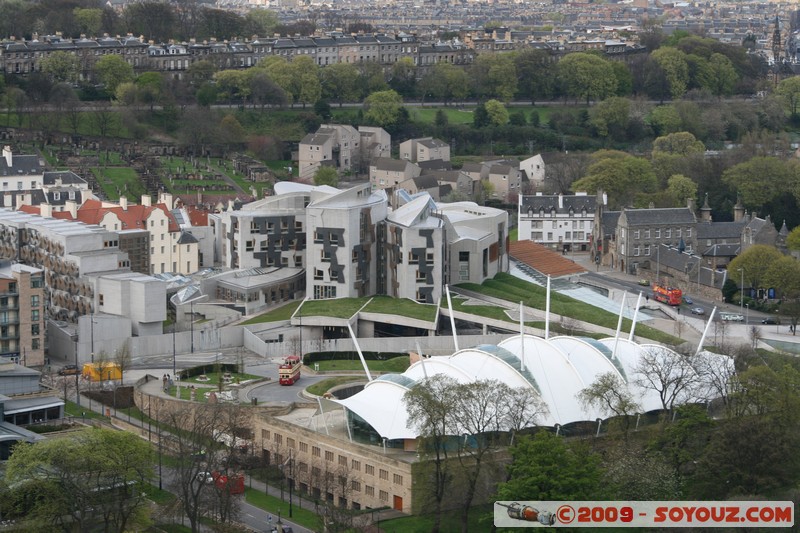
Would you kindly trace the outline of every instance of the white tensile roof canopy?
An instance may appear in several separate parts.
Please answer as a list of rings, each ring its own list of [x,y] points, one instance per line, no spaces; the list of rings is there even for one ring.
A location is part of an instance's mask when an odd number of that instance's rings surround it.
[[[498,380],[513,388],[530,387],[547,409],[536,422],[540,426],[564,425],[584,421],[593,421],[607,416],[598,409],[578,401],[578,394],[602,375],[611,373],[625,384],[633,400],[646,412],[661,409],[663,404],[657,391],[642,385],[641,363],[643,356],[652,359],[684,357],[661,345],[636,343],[625,339],[608,338],[599,340],[579,337],[554,337],[546,339],[529,335],[517,335],[494,345],[483,345],[460,350],[449,356],[430,357],[413,364],[402,374],[384,375],[368,383],[362,391],[348,398],[334,401],[347,408],[365,421],[382,437],[388,439],[415,439],[419,434],[409,423],[404,394],[414,386],[425,386],[426,377],[444,374],[461,383],[483,380]],[[712,366],[731,376],[734,372],[732,360],[726,356],[704,351],[693,357],[695,368]],[[676,399],[677,404],[698,398],[712,399],[715,395],[711,386],[698,379],[698,385]]]

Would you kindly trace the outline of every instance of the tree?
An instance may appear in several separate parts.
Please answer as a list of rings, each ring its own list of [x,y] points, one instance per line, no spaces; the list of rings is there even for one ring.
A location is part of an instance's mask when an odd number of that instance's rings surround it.
[[[764,275],[762,282],[765,288],[776,288],[782,298],[796,299],[800,293],[800,263],[793,256],[782,256],[776,260],[772,261]]]
[[[473,113],[473,124],[475,128],[482,128],[490,124],[490,120],[489,118],[488,111],[484,103],[479,103],[476,107]]]
[[[658,395],[664,410],[670,412],[677,406],[701,399],[698,387],[701,385],[701,379],[688,357],[666,348],[652,347],[645,349],[636,368],[634,379],[638,386],[655,391]]]
[[[296,58],[292,62],[292,66],[295,71],[295,78],[298,82],[297,86],[298,90],[295,95],[295,100],[303,104],[304,109],[307,104],[312,105],[321,98],[322,92],[322,87],[320,81],[319,70],[311,57],[307,56],[301,56]]]
[[[364,101],[364,105],[365,111],[364,116],[366,120],[378,126],[384,127],[396,125],[402,116],[401,111],[403,108],[403,101],[399,94],[391,89],[386,91],[381,91],[370,94]]]
[[[685,156],[696,154],[701,154],[705,152],[705,145],[692,134],[686,131],[671,133],[658,137],[653,142],[652,152],[654,157],[659,154],[665,154]]]
[[[539,431],[532,437],[521,437],[511,449],[512,461],[508,468],[508,480],[498,486],[497,499],[518,501],[531,500],[539,501],[556,500],[589,500],[602,499],[606,492],[606,487],[603,482],[599,456],[590,452],[578,443],[568,445],[563,438],[547,431]]]
[[[391,78],[389,81],[389,87],[397,92],[402,96],[408,98],[413,97],[416,91],[417,73],[417,68],[413,60],[409,57],[403,57],[392,65],[391,74]]]
[[[424,464],[430,466],[430,470],[423,473],[420,484],[423,494],[421,501],[432,503],[434,524],[430,530],[435,533],[440,531],[442,506],[449,489],[452,476],[449,452],[451,438],[449,429],[453,419],[455,400],[454,395],[456,384],[454,379],[444,374],[438,374],[426,380],[419,386],[411,388],[403,397],[408,411],[409,426],[414,427],[419,434],[421,455],[427,460]]]
[[[725,55],[718,53],[713,53],[706,63],[705,68],[698,73],[699,81],[700,85],[718,97],[725,96],[732,94],[735,85],[739,77],[730,59]]]
[[[40,63],[41,71],[48,76],[53,83],[58,83],[62,82],[73,83],[77,80],[79,69],[79,60],[77,56],[68,52],[62,51],[56,51],[43,58]]]
[[[749,160],[734,166],[725,171],[722,176],[722,181],[740,194],[742,204],[750,210],[758,210],[765,204],[785,193],[792,193],[797,187],[799,182],[800,168],[795,161],[784,161],[775,157],[754,157]]]
[[[594,161],[587,170],[587,175],[572,184],[572,189],[576,191],[596,191],[601,188],[608,193],[610,206],[618,206],[628,204],[639,192],[652,192],[656,186],[656,177],[650,162],[645,159],[632,156],[622,152],[606,150],[601,150],[591,156]]]
[[[495,126],[502,126],[509,122],[509,114],[503,103],[497,100],[491,99],[484,104],[491,124]]]
[[[596,55],[580,52],[568,54],[558,63],[558,77],[565,88],[567,95],[576,99],[584,99],[587,104],[592,100],[602,100],[614,94],[617,88],[617,81],[613,70],[610,66],[608,61]]]
[[[271,10],[258,8],[248,10],[245,16],[245,21],[247,25],[247,35],[269,36],[273,34],[275,28],[279,22],[277,14]]]
[[[80,33],[85,35],[88,37],[95,37],[99,35],[99,32],[102,25],[102,19],[103,13],[102,9],[92,8],[83,8],[77,7],[73,9],[73,14],[75,21],[78,25]]]
[[[672,200],[674,206],[686,206],[686,199],[695,199],[697,196],[697,184],[689,178],[680,174],[676,174],[669,177],[667,181],[667,194]]]
[[[106,89],[110,94],[114,94],[118,85],[125,82],[133,80],[134,76],[133,67],[121,57],[117,55],[104,55],[95,63],[94,72],[98,80],[105,85]]]
[[[357,100],[359,96],[359,88],[357,83],[358,71],[355,66],[349,63],[335,63],[324,68],[321,73],[322,79],[323,97],[338,103],[341,107],[344,102],[351,102]]]
[[[517,84],[519,96],[528,97],[531,101],[542,100],[549,100],[555,95],[556,64],[552,60],[551,53],[546,50],[526,48],[515,53],[514,58],[515,68],[517,75]]]
[[[792,76],[781,81],[778,85],[776,92],[784,101],[793,119],[798,116],[798,106],[800,106],[800,76]]]
[[[677,99],[681,98],[687,89],[689,78],[688,66],[685,53],[673,47],[662,47],[651,53],[651,57],[658,65],[664,71],[669,88],[670,94],[673,99]]]
[[[631,106],[628,99],[615,96],[606,99],[594,106],[589,111],[589,122],[595,129],[600,137],[606,137],[610,136],[616,139],[622,139],[626,136],[626,132],[630,119]]]
[[[775,247],[757,244],[750,246],[742,253],[732,260],[728,266],[728,271],[731,278],[735,280],[741,280],[739,269],[743,269],[743,276],[745,284],[749,284],[749,287],[757,289],[762,287],[762,281],[766,276],[772,264],[780,259],[782,255]]]
[[[337,187],[339,177],[336,168],[329,166],[320,166],[314,175],[314,184],[318,186],[325,185],[333,187]]]
[[[583,405],[596,409],[607,417],[622,417],[622,427],[626,434],[629,426],[629,416],[639,411],[639,406],[629,392],[627,386],[621,378],[615,374],[610,372],[599,375],[595,381],[579,392],[578,399]]]
[[[18,516],[17,520],[26,521],[31,517],[35,523],[47,522],[69,531],[76,527],[82,531],[92,529],[88,526],[98,518],[104,523],[106,530],[125,531],[140,513],[144,512],[147,500],[142,488],[153,476],[153,454],[149,445],[134,434],[104,429],[88,429],[72,437],[41,441],[34,444],[24,443],[17,445],[7,465],[6,480],[9,485],[23,491],[29,490],[31,480],[35,480],[34,487],[39,495],[50,500],[45,504],[32,509],[32,516]]]

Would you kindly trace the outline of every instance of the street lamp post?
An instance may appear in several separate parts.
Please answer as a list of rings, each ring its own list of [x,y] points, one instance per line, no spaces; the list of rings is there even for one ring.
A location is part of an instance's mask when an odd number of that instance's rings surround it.
[[[746,304],[746,313],[745,324],[748,324],[749,322],[749,304],[750,303]]]
[[[76,371],[75,375],[76,389],[76,396],[77,404],[80,408],[81,402],[80,397],[79,382],[80,372],[78,372],[78,346],[76,341],[75,348],[75,361]]]
[[[173,375],[177,381],[176,364],[176,322],[174,322],[173,325],[172,339],[173,343]],[[177,314],[176,317],[177,319]]]
[[[191,353],[194,353],[194,344],[193,327],[194,319],[193,306],[193,302],[194,301],[190,302],[190,320],[191,342]]]
[[[741,274],[740,296],[740,313],[744,314],[743,313],[743,308],[744,300],[743,302],[744,280],[744,272],[743,268],[739,268],[737,269]]]
[[[94,362],[94,319],[93,314],[94,313],[90,314],[90,335],[91,339],[90,343],[91,361],[93,364]]]
[[[290,448],[289,459],[289,517],[292,518],[293,514],[293,487],[294,483],[293,474],[293,466],[292,451]]]

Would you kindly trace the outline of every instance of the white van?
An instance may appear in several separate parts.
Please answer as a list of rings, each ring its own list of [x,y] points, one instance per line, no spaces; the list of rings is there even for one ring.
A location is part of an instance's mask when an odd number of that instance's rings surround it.
[[[720,320],[725,321],[744,322],[745,318],[743,315],[735,313],[720,313]]]

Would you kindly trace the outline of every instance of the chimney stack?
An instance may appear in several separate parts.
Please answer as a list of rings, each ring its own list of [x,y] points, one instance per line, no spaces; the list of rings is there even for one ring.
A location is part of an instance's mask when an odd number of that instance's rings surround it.
[[[128,207],[128,201],[126,196],[121,196],[119,199],[119,206],[125,211],[127,211]]]
[[[12,163],[13,159],[11,147],[7,145],[5,146],[4,146],[2,154],[6,161],[6,163],[8,167],[12,167]]]
[[[77,218],[77,201],[75,200],[67,200],[65,203],[65,209],[70,213],[72,218],[75,219]]]
[[[41,204],[40,205],[40,216],[44,218],[52,218],[53,214],[53,209],[52,205],[44,203],[43,203]]]
[[[141,199],[141,203],[143,206],[150,207],[151,205],[151,197],[148,195],[142,195]]]

